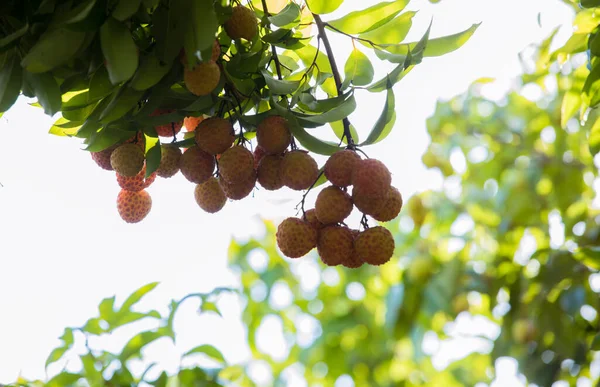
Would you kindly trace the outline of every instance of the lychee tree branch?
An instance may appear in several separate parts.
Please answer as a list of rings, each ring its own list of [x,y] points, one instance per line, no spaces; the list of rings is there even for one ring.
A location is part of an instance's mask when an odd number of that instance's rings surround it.
[[[277,74],[279,80],[282,80],[281,64],[278,57],[276,50],[276,47],[272,44],[271,43],[271,48],[273,57],[273,61],[274,61]],[[267,5],[266,0],[262,0],[262,4],[264,13],[268,21],[268,17],[270,16]],[[267,22],[267,27],[271,28],[270,27],[270,23],[271,22]]]
[[[341,94],[342,83],[339,71],[335,59],[331,45],[327,36],[325,28],[328,23],[323,22],[319,15],[313,13],[313,16],[318,29],[318,36],[322,41],[331,67],[338,96]],[[346,138],[349,149],[355,149],[355,144],[350,129],[350,123],[347,117],[342,120],[343,124],[343,135],[342,139]]]

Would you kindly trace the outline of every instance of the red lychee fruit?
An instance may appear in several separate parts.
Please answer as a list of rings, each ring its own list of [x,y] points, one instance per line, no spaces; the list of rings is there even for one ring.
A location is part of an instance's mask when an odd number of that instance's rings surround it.
[[[202,184],[196,185],[195,192],[195,199],[198,205],[205,211],[209,213],[215,213],[221,210],[225,205],[227,198],[222,188],[221,187],[217,178],[212,176]]]
[[[219,179],[219,183],[225,194],[229,199],[236,200],[240,200],[246,197],[251,193],[255,186],[256,182],[256,174],[254,171],[251,176],[244,181],[237,183],[231,183],[222,178]]]
[[[318,231],[319,230],[325,226],[323,223],[318,220],[315,209],[310,209],[306,211],[305,211],[304,215],[302,219],[306,221]]]
[[[403,200],[401,195],[397,188],[392,186],[389,191],[383,204],[378,210],[374,212],[369,214],[376,220],[382,222],[387,222],[392,220],[396,218],[399,214],[401,210],[403,204]]]
[[[124,221],[128,223],[138,223],[146,217],[150,211],[152,206],[152,201],[150,196],[146,191],[132,192],[125,190],[121,190],[117,198],[117,209],[119,214]]]
[[[301,190],[308,189],[316,180],[319,174],[318,166],[315,160],[306,151],[296,150],[285,154],[282,162],[280,171],[283,184],[288,187],[295,190]]]
[[[182,154],[181,149],[176,146],[167,144],[165,145],[161,145],[161,160],[158,168],[156,172],[159,177],[165,178],[169,178],[175,175],[180,169],[180,165]]]
[[[280,170],[283,157],[279,155],[267,155],[262,158],[259,164],[257,172],[258,181],[261,185],[263,187],[268,190],[277,190],[283,187],[280,175]]]
[[[98,152],[90,152],[92,158],[96,163],[99,166],[103,169],[111,171],[114,170],[110,162],[110,158],[112,153],[117,146],[112,146],[108,148]]]
[[[258,166],[262,158],[267,154],[263,147],[258,146],[254,149],[253,156],[254,154],[255,165],[255,169],[258,169]]]
[[[336,266],[349,259],[354,254],[354,239],[352,233],[347,227],[334,225],[323,227],[318,233],[318,237],[317,248],[321,259],[323,263],[329,266]]]
[[[196,127],[204,120],[204,115],[203,117],[202,115],[197,117],[193,116],[189,116],[184,118],[183,125],[189,133],[195,131]]]
[[[355,188],[360,191],[362,195],[373,197],[382,197],[387,194],[391,185],[391,175],[388,169],[381,161],[374,159],[366,159],[359,162],[353,172],[352,178],[352,182]]]
[[[146,166],[145,164],[141,171],[136,175],[132,177],[128,177],[120,175],[116,172],[116,177],[118,185],[123,189],[127,191],[136,192],[142,191],[151,185],[155,181],[156,177],[156,172],[152,173],[149,177],[145,178],[146,170]]]
[[[183,125],[183,120],[179,120],[171,123],[156,126],[155,129],[157,133],[160,137],[172,137],[179,133]],[[158,109],[149,115],[152,116],[156,116],[173,113],[176,110],[172,109]]]
[[[213,44],[211,57],[211,61],[216,62],[219,58],[221,54],[221,48],[218,40],[216,38]]]
[[[346,257],[347,258],[342,261],[342,265],[348,268],[354,269],[357,268],[361,267],[364,263],[358,256],[354,247],[353,246],[353,251],[351,255]],[[351,231],[353,238],[354,241],[359,234],[359,231],[353,229],[349,231]]]
[[[278,227],[276,234],[277,245],[284,255],[290,258],[298,258],[304,256],[314,248],[317,243],[317,231],[308,223],[298,218],[291,217],[284,220]]]
[[[210,178],[214,172],[216,164],[213,156],[203,151],[196,146],[194,146],[187,149],[183,154],[180,161],[180,168],[181,172],[188,181],[198,184],[202,183]]]
[[[197,96],[202,96],[210,94],[217,86],[219,84],[221,72],[218,65],[213,62],[204,62],[197,65],[192,69],[184,68],[184,81],[185,85],[190,92]]]
[[[390,231],[381,226],[377,226],[368,229],[362,232],[355,238],[354,245],[357,256],[360,260],[372,265],[381,265],[387,263],[393,255],[395,247],[394,239]]]
[[[254,157],[252,152],[242,146],[238,145],[239,146],[233,146],[222,153],[219,162],[219,172],[222,178],[228,182],[233,184],[245,182],[252,176],[255,175],[254,162]]]
[[[315,208],[317,219],[322,223],[326,225],[341,222],[349,216],[353,208],[353,204],[350,196],[338,187],[334,186],[330,186],[323,189],[318,195],[315,204]]]
[[[211,117],[201,122],[197,127],[195,133],[195,139],[197,144],[201,149],[210,154],[215,155],[222,153],[231,147],[235,139],[234,129],[232,125],[229,121],[219,117]]]
[[[136,144],[129,143],[118,146],[112,153],[110,159],[112,168],[120,175],[128,177],[132,177],[138,174],[144,166],[145,156],[143,150]]]
[[[352,199],[354,204],[358,210],[365,214],[370,215],[377,212],[381,210],[387,199],[387,194],[381,197],[374,197],[365,195],[358,189],[354,186],[352,193]]]
[[[232,39],[237,40],[242,39],[251,40],[258,33],[258,24],[256,14],[251,10],[243,6],[236,6],[232,8],[232,13],[229,19],[225,22],[224,27],[226,32]]]
[[[268,154],[280,154],[285,151],[290,144],[291,140],[291,135],[288,123],[286,119],[280,116],[269,116],[259,123],[257,127],[256,134],[258,145],[264,149]]]
[[[361,160],[360,156],[355,151],[349,150],[343,150],[335,153],[329,157],[324,166],[324,173],[327,179],[334,185],[341,187],[346,187],[352,184],[352,174],[354,169],[356,169],[357,165]]]

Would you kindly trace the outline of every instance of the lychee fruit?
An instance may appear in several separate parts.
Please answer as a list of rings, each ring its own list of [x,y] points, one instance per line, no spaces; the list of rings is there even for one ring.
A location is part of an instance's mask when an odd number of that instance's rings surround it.
[[[256,134],[258,145],[263,148],[268,154],[279,154],[286,150],[286,148],[290,145],[291,139],[291,135],[287,120],[280,116],[269,116],[263,120],[258,124]]]
[[[334,225],[323,227],[318,233],[318,237],[317,248],[321,259],[323,263],[329,266],[336,266],[349,259],[354,252],[354,245],[353,247],[354,238],[351,231],[347,227]]]
[[[184,70],[184,81],[185,85],[190,92],[197,96],[202,96],[210,94],[216,87],[219,84],[221,72],[218,65],[213,62],[204,62],[197,65],[192,69],[186,67]]]
[[[267,154],[263,147],[258,146],[254,149],[253,156],[254,154],[255,165],[255,169],[259,169],[258,168],[259,163],[263,157]]]
[[[387,194],[391,185],[391,175],[388,169],[381,161],[374,159],[366,159],[359,162],[353,172],[352,179],[352,183],[356,189],[360,191],[362,195],[373,197],[382,197]]]
[[[309,223],[298,218],[290,217],[281,222],[277,230],[276,235],[277,245],[284,255],[290,258],[298,258],[304,256],[316,246],[317,242],[317,232]]]
[[[138,174],[143,169],[145,157],[143,150],[138,145],[129,143],[118,146],[111,154],[110,161],[112,168],[120,175],[128,177],[132,177]]]
[[[150,196],[147,191],[132,192],[125,190],[121,190],[117,198],[117,209],[119,214],[124,221],[128,223],[138,223],[146,217],[150,211],[152,206],[152,201]]]
[[[186,129],[189,132],[193,132],[200,123],[204,120],[204,116],[201,115],[197,117],[193,116],[189,116],[184,118],[183,125]]]
[[[354,247],[353,248],[352,254],[348,256],[342,261],[342,265],[345,267],[353,269],[361,267],[364,263],[358,256]],[[349,231],[351,231],[353,238],[354,241],[359,234],[359,231],[354,229],[353,229]]]
[[[282,162],[280,171],[283,184],[288,187],[295,190],[301,190],[308,189],[316,180],[319,174],[318,166],[315,160],[306,151],[296,150],[285,154]]]
[[[116,149],[115,145],[98,152],[90,152],[92,158],[96,163],[100,167],[105,170],[113,171],[113,168],[110,162],[111,153]]]
[[[250,41],[258,33],[258,25],[255,13],[250,9],[243,6],[236,6],[232,8],[232,13],[229,19],[225,22],[224,27],[226,32],[232,39],[237,40],[243,38]]]
[[[343,150],[335,153],[329,157],[324,166],[324,173],[327,179],[334,185],[341,187],[346,187],[352,184],[352,174],[357,165],[361,160],[360,156],[355,151],[349,150]]]
[[[310,224],[317,230],[319,230],[325,226],[323,223],[318,220],[315,209],[310,209],[306,211],[305,212],[302,219],[306,221]]]
[[[196,185],[195,190],[195,199],[198,205],[205,211],[209,213],[215,213],[221,210],[225,205],[227,198],[217,178],[211,176],[210,178],[201,184]]]
[[[365,214],[370,215],[377,213],[382,210],[383,205],[384,206],[387,199],[387,195],[380,197],[375,197],[364,195],[357,187],[353,187],[352,194],[352,199],[354,204],[358,210]]]
[[[203,151],[196,146],[194,146],[187,149],[183,154],[180,161],[180,168],[181,172],[188,181],[198,184],[200,184],[209,179],[212,175],[215,169],[216,164],[213,156]]]
[[[257,172],[258,182],[267,190],[277,190],[283,187],[280,175],[280,170],[283,157],[279,155],[267,155],[262,158],[259,164]]]
[[[201,149],[210,154],[215,155],[225,152],[229,148],[231,147],[235,139],[234,129],[232,125],[229,121],[219,117],[212,117],[202,121],[196,128],[195,133],[195,139],[197,144]]]
[[[322,223],[326,225],[341,222],[349,216],[353,208],[352,197],[338,187],[334,186],[330,186],[323,189],[317,196],[315,204],[316,218]]]
[[[149,177],[145,178],[146,170],[146,166],[145,164],[141,171],[136,175],[132,177],[123,176],[117,173],[116,177],[118,185],[123,189],[127,191],[136,192],[142,191],[148,187],[155,181],[156,177],[156,172],[152,173]]]
[[[221,54],[221,48],[218,40],[216,38],[213,44],[211,57],[211,61],[216,62],[219,58]]]
[[[159,177],[165,178],[169,178],[175,175],[180,169],[180,162],[182,157],[182,153],[181,149],[176,146],[165,144],[167,145],[161,145],[161,158],[159,166],[156,172]]]
[[[219,172],[222,178],[228,182],[233,184],[245,182],[253,175],[255,175],[254,162],[254,157],[251,151],[242,146],[238,145],[230,148],[221,154],[219,162]]]
[[[183,120],[178,121],[166,124],[155,126],[155,130],[160,137],[172,137],[179,133],[183,125]],[[157,109],[149,115],[152,116],[157,116],[172,113],[176,111],[172,109]]]
[[[240,200],[246,197],[251,193],[255,186],[256,182],[256,174],[254,171],[251,176],[244,181],[236,183],[231,183],[222,178],[219,179],[219,183],[225,194],[229,199],[236,200]]]
[[[387,222],[392,220],[396,218],[399,214],[401,210],[403,204],[403,200],[401,195],[397,188],[392,186],[389,191],[383,204],[378,210],[372,213],[368,213],[376,220],[382,222]]]
[[[389,230],[381,226],[377,226],[368,229],[362,232],[355,238],[354,245],[358,259],[372,265],[382,265],[389,261],[393,255],[395,246],[394,238]]]

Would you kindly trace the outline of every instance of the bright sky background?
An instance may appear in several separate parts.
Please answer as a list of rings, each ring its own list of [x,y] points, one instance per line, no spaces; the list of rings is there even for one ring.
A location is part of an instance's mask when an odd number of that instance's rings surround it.
[[[117,294],[117,303],[140,285],[159,280],[161,284],[144,303],[155,308],[165,308],[171,298],[179,298],[190,292],[208,291],[216,286],[237,285],[237,280],[226,268],[226,250],[232,234],[241,239],[260,232],[256,216],[277,219],[293,215],[301,194],[294,192],[272,194],[263,190],[240,202],[231,202],[217,215],[208,215],[198,208],[193,197],[194,186],[180,175],[168,180],[159,179],[149,188],[154,208],[144,221],[136,225],[125,224],[117,214],[115,202],[119,189],[113,174],[99,169],[76,140],[56,137],[46,133],[54,120],[21,99],[0,121],[0,224],[0,384],[14,381],[19,373],[32,378],[44,377],[43,363],[65,326],[78,326],[97,313],[97,305],[102,298]],[[409,39],[416,40],[421,36],[433,15],[432,37],[462,31],[474,23],[483,22],[478,31],[461,50],[440,58],[427,59],[396,87],[397,115],[396,128],[384,142],[367,148],[367,154],[383,161],[392,170],[394,182],[406,199],[416,191],[441,187],[441,178],[436,172],[426,171],[420,160],[429,140],[425,130],[425,119],[433,113],[435,101],[463,92],[471,82],[481,77],[495,77],[500,81],[488,91],[499,95],[520,71],[517,54],[529,44],[544,39],[556,25],[564,24],[563,37],[568,33],[573,15],[568,8],[557,0],[445,0],[434,7],[424,0],[414,0],[408,8],[419,10]],[[177,366],[176,353],[203,343],[215,344],[233,362],[244,360],[249,354],[238,346],[245,341],[238,303],[226,298],[221,306],[225,319],[193,316],[195,305],[185,304],[177,323],[180,345],[177,351],[156,349],[145,352],[149,358],[162,360],[169,367]],[[381,110],[384,96],[358,93],[359,107],[350,119],[364,138]],[[339,55],[341,68],[352,46],[350,39],[331,35],[334,48]],[[366,7],[376,1],[347,0],[342,8],[327,20],[357,7]],[[122,343],[123,336],[105,343],[116,351]],[[497,385],[516,385],[514,380],[499,381]],[[541,9],[541,27],[536,22]]]

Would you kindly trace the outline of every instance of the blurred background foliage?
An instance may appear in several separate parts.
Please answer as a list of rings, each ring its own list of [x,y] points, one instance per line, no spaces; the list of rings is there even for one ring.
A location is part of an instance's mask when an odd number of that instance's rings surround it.
[[[178,374],[168,374],[148,365],[151,372],[131,372],[129,365],[145,345],[163,337],[176,338],[172,323],[179,304],[192,297],[200,301],[200,313],[220,313],[215,298],[223,292],[234,292],[241,299],[247,342],[253,362],[261,362],[269,372],[272,386],[288,386],[290,368],[301,374],[309,386],[331,386],[343,379],[357,386],[468,386],[489,384],[496,377],[494,365],[498,357],[514,357],[526,382],[548,387],[561,380],[568,385],[600,385],[600,329],[598,313],[600,306],[600,213],[596,202],[597,168],[594,164],[596,113],[580,94],[590,77],[590,56],[585,45],[577,44],[585,33],[588,39],[597,27],[596,14],[583,7],[575,22],[579,27],[566,45],[551,51],[553,35],[522,59],[525,73],[515,89],[499,100],[486,97],[486,90],[494,81],[483,79],[473,84],[465,94],[438,103],[435,113],[426,123],[432,141],[423,157],[424,164],[444,174],[444,189],[412,195],[398,219],[387,225],[396,237],[397,249],[394,260],[381,267],[362,267],[355,270],[322,267],[315,252],[301,260],[284,259],[275,245],[275,224],[265,220],[265,238],[231,242],[229,251],[230,269],[240,277],[240,289],[216,289],[213,293],[191,295],[170,305],[168,313],[136,311],[135,304],[157,284],[144,286],[117,308],[113,297],[101,301],[98,316],[90,319],[82,328],[66,328],[61,345],[49,355],[48,365],[61,359],[81,339],[87,345],[78,354],[81,364],[57,374],[45,382],[17,381],[21,385],[85,385],[130,386],[146,382],[156,386],[261,386],[249,376],[247,364],[228,364],[219,350],[209,345],[196,346],[182,357],[203,353],[215,367],[181,367]],[[156,321],[154,328],[137,333],[117,354],[89,347],[90,337],[99,337],[142,318]],[[279,326],[284,338],[274,353],[260,343],[259,332],[266,326]]]

